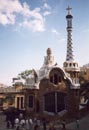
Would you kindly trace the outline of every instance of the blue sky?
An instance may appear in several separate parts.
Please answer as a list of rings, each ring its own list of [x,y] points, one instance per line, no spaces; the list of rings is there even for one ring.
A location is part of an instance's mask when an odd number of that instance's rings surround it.
[[[46,50],[49,46],[51,48],[56,61],[62,67],[63,62],[65,61],[66,55],[67,34],[66,29],[66,19],[65,17],[67,13],[66,9],[69,4],[72,8],[73,22],[73,34],[72,32],[73,45],[74,55],[76,60],[79,64],[79,66],[89,63],[89,12],[89,0],[35,0],[0,0],[0,57],[1,61],[0,66],[0,83],[7,84],[5,85],[10,85],[12,81],[12,78],[17,76],[18,74],[19,73],[25,70],[35,68],[33,69],[38,69],[42,66],[44,58],[46,54]]]

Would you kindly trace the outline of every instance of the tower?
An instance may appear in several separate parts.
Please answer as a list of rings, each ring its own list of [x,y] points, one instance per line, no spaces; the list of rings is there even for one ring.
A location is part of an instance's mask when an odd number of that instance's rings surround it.
[[[66,16],[67,24],[67,49],[66,60],[63,65],[63,66],[65,70],[69,75],[72,81],[72,83],[75,89],[76,88],[79,86],[79,78],[78,77],[79,73],[79,69],[78,64],[74,59],[73,50],[72,35],[72,21],[73,17],[71,13],[71,9],[73,9],[68,6],[67,10],[68,12]]]
[[[67,22],[67,35],[68,35],[67,39],[68,37],[67,42],[67,50],[66,61],[73,61],[74,59],[73,55],[73,51],[72,48],[73,50],[72,43],[72,21],[73,17],[70,12],[71,8],[69,7],[67,8],[68,12],[68,15],[66,16]]]

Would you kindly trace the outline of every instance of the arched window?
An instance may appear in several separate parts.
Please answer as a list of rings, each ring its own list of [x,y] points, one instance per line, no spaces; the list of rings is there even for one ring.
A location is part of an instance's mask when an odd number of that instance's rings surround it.
[[[75,63],[73,63],[74,68],[75,67]]]
[[[58,75],[56,74],[54,74],[54,84],[58,84]]]
[[[58,79],[59,82],[61,82],[61,76],[59,76]]]
[[[53,82],[53,76],[50,76],[50,82],[54,83]]]
[[[56,73],[51,76],[50,77],[50,82],[54,83],[56,86],[60,81],[61,83],[61,76],[58,74]]]
[[[70,68],[72,66],[71,62],[70,64]]]
[[[48,112],[55,112],[55,93],[53,92],[49,93],[48,93],[44,95],[44,110]]]
[[[57,85],[61,82],[62,82],[63,77],[64,75],[63,70],[62,70],[59,68],[54,68],[50,71],[49,76],[49,81],[54,84]]]
[[[66,109],[66,103],[65,102],[66,94],[61,92],[49,92],[51,93],[46,93],[44,96],[44,111],[55,113],[59,112],[65,109]]]

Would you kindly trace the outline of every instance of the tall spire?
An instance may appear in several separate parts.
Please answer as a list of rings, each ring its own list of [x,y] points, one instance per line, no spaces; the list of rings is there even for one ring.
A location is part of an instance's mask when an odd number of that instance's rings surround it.
[[[66,15],[67,23],[67,37],[68,35],[67,40],[67,50],[66,61],[73,61],[74,59],[73,52],[72,48],[73,50],[72,43],[72,21],[73,15],[72,17],[70,10],[73,9],[68,6],[67,10],[68,12],[67,17]]]
[[[73,16],[71,14],[71,9],[73,9],[68,6],[67,10],[68,12],[66,16],[67,24],[67,49],[66,60],[63,65],[63,66],[65,70],[69,75],[71,79],[74,86],[74,88],[78,89],[76,88],[79,88],[76,86],[79,86],[79,77],[78,77],[80,69],[79,70],[78,64],[74,59],[73,53],[73,49],[72,45],[73,47],[72,38],[72,22]]]

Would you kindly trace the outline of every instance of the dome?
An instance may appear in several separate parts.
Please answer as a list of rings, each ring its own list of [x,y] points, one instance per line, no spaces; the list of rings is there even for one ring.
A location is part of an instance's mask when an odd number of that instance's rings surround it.
[[[51,55],[52,53],[51,48],[48,48],[47,51],[47,55]]]

